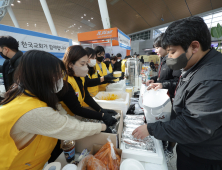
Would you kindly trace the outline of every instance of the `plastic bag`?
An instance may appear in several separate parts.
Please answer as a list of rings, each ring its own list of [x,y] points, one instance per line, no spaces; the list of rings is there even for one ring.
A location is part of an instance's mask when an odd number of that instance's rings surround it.
[[[87,156],[83,159],[82,160],[79,164],[77,170],[108,170],[104,164],[103,162],[98,159],[96,159],[93,155],[89,155]]]
[[[170,120],[171,110],[172,105],[171,104],[169,96],[167,94],[167,90],[163,89],[160,89],[156,91],[152,90],[146,91],[143,95],[143,100],[144,112],[146,119],[147,123],[153,123],[157,121],[159,121],[166,122]]]
[[[109,138],[108,137],[108,142],[94,155],[95,157],[96,158],[102,161],[105,165],[108,170],[119,170],[120,166],[120,163],[121,159],[113,145],[113,144]]]

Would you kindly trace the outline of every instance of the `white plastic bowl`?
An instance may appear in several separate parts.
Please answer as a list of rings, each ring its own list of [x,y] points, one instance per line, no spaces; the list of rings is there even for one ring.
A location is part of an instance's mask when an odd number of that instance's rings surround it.
[[[120,170],[145,170],[142,164],[138,161],[134,159],[127,159],[123,161],[120,166]]]

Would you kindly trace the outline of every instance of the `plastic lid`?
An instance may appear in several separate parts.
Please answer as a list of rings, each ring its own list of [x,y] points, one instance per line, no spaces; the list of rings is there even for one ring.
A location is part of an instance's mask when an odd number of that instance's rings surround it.
[[[153,109],[156,109],[161,107],[161,108],[167,104],[168,103],[170,99],[168,95],[167,94],[167,90],[165,89],[160,89],[156,91],[152,89],[153,90],[146,90],[144,94],[143,95],[143,105]]]

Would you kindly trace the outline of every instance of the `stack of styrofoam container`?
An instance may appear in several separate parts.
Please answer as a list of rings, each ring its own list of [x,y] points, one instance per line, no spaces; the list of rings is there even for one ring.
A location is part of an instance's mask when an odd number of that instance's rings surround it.
[[[162,146],[161,141],[158,140],[153,137],[152,137],[154,141],[156,150],[156,153],[155,153],[151,151],[143,151],[128,149],[125,148],[125,145],[122,141],[120,149],[122,149],[122,159],[131,158],[135,159],[139,161],[145,162],[158,164],[162,164],[163,162],[163,153],[161,149]]]
[[[125,92],[126,88],[125,80],[120,80],[119,82],[110,84],[106,87],[106,91],[111,92],[112,92],[115,91],[113,92],[118,91]]]
[[[129,106],[129,93],[124,92],[120,92],[116,91],[118,92],[99,92],[94,98],[94,99],[101,107],[105,109],[118,110],[122,110],[123,114],[123,117],[125,117],[127,111]],[[102,100],[102,97],[105,97],[109,95],[113,95],[111,94],[117,95],[119,99],[115,100]],[[121,99],[123,100],[118,100]]]

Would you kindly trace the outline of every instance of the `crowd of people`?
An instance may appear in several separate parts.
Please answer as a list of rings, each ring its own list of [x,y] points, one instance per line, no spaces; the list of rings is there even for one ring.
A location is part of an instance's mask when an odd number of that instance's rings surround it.
[[[6,92],[0,99],[1,105],[0,109],[1,117],[8,117],[0,121],[1,126],[5,126],[4,137],[5,141],[1,141],[1,146],[6,151],[0,153],[1,157],[5,163],[0,167],[10,169],[17,167],[21,167],[21,169],[26,169],[28,162],[37,169],[45,164],[46,161],[51,162],[55,161],[62,151],[60,147],[61,140],[76,140],[102,132],[111,133],[111,129],[108,127],[115,124],[117,120],[113,117],[117,114],[114,110],[105,109],[99,106],[92,97],[96,96],[99,91],[105,91],[106,87],[109,83],[114,83],[113,71],[122,71],[122,80],[124,77],[126,59],[132,56],[127,56],[122,61],[122,56],[119,52],[116,56],[111,57],[109,53],[105,53],[103,46],[98,46],[94,49],[88,47],[84,49],[81,45],[74,45],[67,48],[62,60],[45,51],[31,50],[24,53],[19,50],[19,45],[16,39],[10,36],[0,36],[0,54],[5,60],[2,66],[0,66],[0,71],[3,75],[4,84]],[[96,123],[90,123],[82,122],[75,117],[79,116],[90,119],[102,120],[106,124]],[[12,151],[6,154],[7,149]]]
[[[18,41],[10,36],[0,36],[0,55],[6,59],[0,70],[3,74],[4,84],[6,92],[0,99],[0,119],[1,133],[0,144],[1,148],[0,157],[0,169],[42,169],[45,163],[55,161],[62,151],[60,147],[61,140],[76,140],[102,132],[111,133],[109,126],[114,125],[117,121],[115,117],[116,111],[102,108],[92,98],[100,91],[105,91],[107,85],[114,82],[113,71],[121,71],[124,78],[126,60],[132,56],[126,56],[123,60],[120,52],[115,56],[106,52],[102,46],[98,46],[94,49],[90,48],[84,48],[79,45],[70,46],[66,50],[62,60],[45,51],[31,50],[23,54],[19,49]],[[222,54],[211,48],[211,36],[207,26],[201,17],[190,17],[172,23],[165,32],[155,39],[154,46],[160,59],[160,64],[156,76],[147,81],[148,90],[168,89],[168,94],[171,100],[172,106],[170,121],[166,122],[159,121],[141,126],[135,129],[132,135],[138,139],[143,139],[149,135],[163,141],[165,153],[172,157],[175,144],[177,143],[177,170],[222,170],[222,111],[221,107],[222,99],[222,76],[221,72],[222,62]],[[102,120],[106,124],[85,122],[80,121],[76,116],[92,119]],[[142,56],[140,62],[144,63]]]

